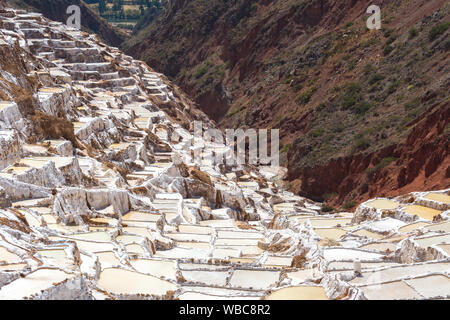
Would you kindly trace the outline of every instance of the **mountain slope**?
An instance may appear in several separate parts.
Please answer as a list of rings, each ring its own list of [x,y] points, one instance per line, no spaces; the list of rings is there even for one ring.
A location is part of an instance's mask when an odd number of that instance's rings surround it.
[[[81,9],[81,23],[84,30],[90,33],[96,33],[107,43],[114,46],[118,46],[125,40],[126,36],[123,32],[115,28],[100,17],[81,0],[6,0],[6,4],[19,8],[40,12],[41,13],[48,18],[53,20],[63,22],[65,23],[68,17],[66,13],[67,8],[71,5],[78,5]]]
[[[449,3],[443,0],[381,1],[382,30],[368,30],[366,9],[372,2],[365,0],[347,0],[343,1],[321,0],[287,1],[276,0],[194,1],[172,0],[163,14],[123,45],[126,51],[172,78],[199,103],[202,110],[224,127],[281,128],[282,156],[289,169],[288,178],[291,189],[313,199],[351,206],[376,194],[395,195],[403,190],[444,188],[450,185],[448,141],[449,79]],[[421,156],[426,150],[434,156]]]

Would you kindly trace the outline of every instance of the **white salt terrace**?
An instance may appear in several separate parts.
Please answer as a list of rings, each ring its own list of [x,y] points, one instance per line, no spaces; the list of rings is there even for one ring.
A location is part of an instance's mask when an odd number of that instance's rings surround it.
[[[284,172],[285,168],[230,166],[224,171],[214,165],[212,155],[227,151],[222,144],[202,142],[202,164],[193,163],[191,157],[193,135],[186,128],[195,120],[205,121],[206,117],[174,96],[167,81],[143,63],[101,43],[98,38],[49,21],[38,14],[26,14],[9,10],[7,16],[1,13],[0,46],[7,49],[17,37],[22,48],[39,57],[42,65],[27,61],[29,75],[41,84],[37,93],[40,111],[53,116],[63,115],[73,124],[76,145],[62,137],[42,137],[32,143],[27,135],[29,123],[24,122],[15,102],[0,101],[0,137],[2,154],[11,154],[10,160],[1,160],[0,192],[5,200],[0,213],[0,299],[71,299],[172,298],[187,299],[331,299],[338,297],[349,299],[424,299],[449,298],[450,223],[448,217],[450,190],[412,193],[413,201],[404,204],[402,198],[371,200],[359,206],[355,213],[322,214],[321,205],[283,190],[276,182]],[[158,103],[173,100],[181,122],[172,122]],[[174,131],[183,139],[178,144],[171,140]],[[55,181],[53,185],[41,186],[45,181]],[[38,177],[29,177],[32,168]],[[21,135],[14,135],[12,130],[21,131]]]

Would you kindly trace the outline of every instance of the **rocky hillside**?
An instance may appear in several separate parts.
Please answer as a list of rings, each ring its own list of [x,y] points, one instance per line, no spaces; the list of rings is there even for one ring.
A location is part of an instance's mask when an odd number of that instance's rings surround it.
[[[4,0],[6,5],[41,13],[48,18],[57,21],[66,23],[68,16],[66,13],[67,8],[71,5],[78,5],[81,9],[81,22],[83,30],[92,33],[98,34],[102,40],[111,45],[118,46],[125,40],[127,34],[112,26],[99,16],[96,12],[92,10],[81,0]]]
[[[222,128],[243,127],[281,128],[282,154],[289,169],[287,182],[291,190],[317,200],[328,200],[330,204],[350,207],[374,195],[394,195],[420,189],[430,190],[450,186],[449,151],[449,54],[450,42],[448,38],[450,18],[448,0],[413,0],[379,1],[382,17],[382,30],[368,30],[366,9],[373,2],[365,0],[272,0],[207,0],[172,0],[163,14],[126,43],[124,47],[128,53],[147,62],[153,67],[169,76],[198,102],[202,110],[219,123]]]

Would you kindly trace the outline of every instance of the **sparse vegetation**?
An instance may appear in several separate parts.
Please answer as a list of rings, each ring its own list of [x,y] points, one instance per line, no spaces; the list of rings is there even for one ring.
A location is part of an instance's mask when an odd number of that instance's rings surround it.
[[[291,144],[288,144],[286,145],[282,148],[280,152],[283,153],[284,153],[288,152],[291,146]]]
[[[331,199],[339,196],[340,195],[336,192],[330,192],[332,193],[327,193],[323,195],[323,198],[327,201]]]
[[[316,90],[316,88],[314,87],[312,88],[310,88],[305,91],[298,96],[297,99],[296,99],[299,104],[304,104],[308,103],[311,99],[311,98]]]
[[[319,129],[315,129],[311,131],[310,130],[310,135],[315,138],[321,137],[324,134],[325,130],[321,128],[317,128]]]
[[[394,162],[398,159],[394,157],[387,157],[385,158],[384,158],[376,165],[372,168],[367,169],[367,173],[370,174],[371,174],[380,170],[384,168],[393,162]]]
[[[409,29],[408,34],[408,39],[410,39],[410,40],[416,37],[418,34],[419,33],[417,29],[413,27]]]
[[[429,33],[429,40],[432,41],[433,41],[441,35],[447,31],[447,30],[450,26],[450,22],[445,23],[441,24],[440,24],[432,28]]]
[[[361,87],[359,84],[355,83],[351,83],[346,86],[345,92],[341,100],[342,107],[346,110],[349,109],[354,106],[361,100]]]
[[[321,208],[321,211],[326,213],[331,212],[333,212],[337,210],[332,206],[327,204],[323,204]]]
[[[356,202],[354,201],[348,201],[350,202],[346,202],[343,207],[346,210],[350,209],[356,206]]]
[[[369,83],[370,84],[372,85],[384,79],[385,77],[382,75],[377,73],[375,74],[370,78]]]
[[[200,78],[204,76],[208,71],[208,67],[206,66],[205,66],[201,68],[195,73],[195,78],[199,79]]]
[[[363,150],[367,149],[370,145],[370,139],[364,136],[357,136],[357,137],[354,143],[354,151]]]

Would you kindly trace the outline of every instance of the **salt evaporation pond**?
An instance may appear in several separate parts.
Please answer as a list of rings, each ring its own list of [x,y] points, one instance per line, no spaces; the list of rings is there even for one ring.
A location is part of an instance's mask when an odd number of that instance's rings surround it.
[[[158,278],[140,273],[123,269],[115,268],[110,268],[102,271],[98,280],[98,286],[103,289],[114,294],[143,294],[164,295],[169,291],[173,291],[177,290],[177,286],[169,281],[162,280]]]
[[[329,300],[325,292],[324,288],[320,287],[308,286],[299,286],[297,287],[289,287],[280,289],[272,293],[265,298],[268,300]]]

